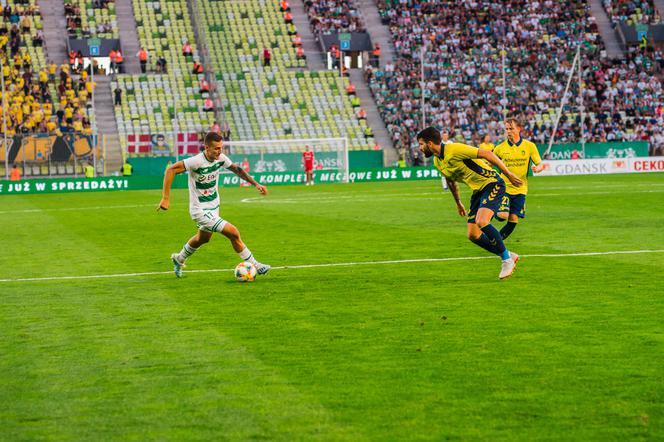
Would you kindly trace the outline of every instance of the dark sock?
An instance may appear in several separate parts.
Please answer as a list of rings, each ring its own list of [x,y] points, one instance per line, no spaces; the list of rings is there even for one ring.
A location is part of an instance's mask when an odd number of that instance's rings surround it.
[[[493,252],[504,260],[509,259],[509,253],[506,248],[504,244],[501,236],[499,232],[493,225],[489,224],[480,229],[488,238],[489,242],[495,249]]]
[[[507,222],[507,224],[500,229],[500,234],[503,240],[507,239],[517,226],[517,223],[511,222]]]
[[[490,242],[488,237],[483,233],[482,234],[479,238],[475,239],[471,239],[471,243],[472,242],[488,251],[493,254],[497,254],[496,249]]]

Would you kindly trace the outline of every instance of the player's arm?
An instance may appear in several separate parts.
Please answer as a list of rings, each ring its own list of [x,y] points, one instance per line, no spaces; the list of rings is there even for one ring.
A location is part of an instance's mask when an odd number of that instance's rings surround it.
[[[516,186],[520,186],[524,183],[520,178],[510,171],[500,159],[492,152],[488,150],[482,149],[478,149],[478,157],[486,160],[490,163],[495,166],[506,176],[507,176],[511,183]]]
[[[259,183],[245,171],[236,164],[233,164],[227,168],[229,170],[245,181],[248,182],[258,189],[261,194],[266,195],[267,193],[267,188]]]
[[[168,210],[169,207],[170,191],[175,175],[180,173],[185,172],[186,169],[183,161],[179,161],[167,168],[165,172],[164,177],[162,193],[162,198],[159,205],[157,209]]]
[[[542,171],[545,167],[540,156],[537,146],[533,144],[531,150],[531,155],[530,159],[533,163],[532,170],[534,173],[538,173]]]
[[[466,216],[466,210],[460,199],[460,192],[458,184],[454,181],[447,178],[445,178],[450,191],[456,203],[458,212],[460,216]]]

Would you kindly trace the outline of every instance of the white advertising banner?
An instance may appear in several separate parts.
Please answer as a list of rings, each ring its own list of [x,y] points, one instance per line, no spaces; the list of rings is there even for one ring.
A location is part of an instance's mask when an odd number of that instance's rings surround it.
[[[664,157],[649,157],[647,158],[633,158],[629,161],[631,166],[632,172],[664,172]]]
[[[546,168],[539,175],[546,176],[587,175],[625,173],[660,172],[664,172],[664,157],[642,157],[638,158],[590,159],[551,161],[542,161]]]

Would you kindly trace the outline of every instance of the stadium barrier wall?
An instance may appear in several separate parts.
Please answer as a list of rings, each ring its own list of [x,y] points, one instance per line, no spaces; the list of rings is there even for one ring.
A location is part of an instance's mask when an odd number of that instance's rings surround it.
[[[16,181],[0,180],[0,195],[9,194],[28,194],[111,191],[124,190],[140,190],[161,189],[163,184],[163,176],[130,176],[128,177],[105,177],[89,178],[35,179]],[[440,177],[437,170],[430,168],[385,168],[383,169],[363,169],[350,171],[349,177],[351,182],[369,182],[390,181],[423,180]],[[303,172],[266,172],[252,174],[256,180],[266,185],[305,184],[305,176]],[[315,181],[319,183],[334,183],[343,181],[343,174],[336,171],[319,170],[314,173]],[[219,186],[240,186],[241,179],[230,172],[219,175]],[[187,177],[184,173],[176,176],[172,187],[182,189],[187,188]]]
[[[611,142],[585,143],[585,159],[604,158],[617,158],[644,157],[649,155],[649,143],[645,141],[634,141],[630,142]],[[560,144],[554,144],[551,149],[549,159],[552,160],[570,160],[574,149],[583,155],[583,147],[581,143],[562,143]],[[540,153],[543,153],[545,149],[540,149]]]
[[[250,164],[250,173],[267,172],[277,172],[298,171],[302,170],[301,159],[301,153],[267,153],[262,156],[258,154],[238,155],[229,155],[234,162],[240,162],[247,158]],[[620,158],[649,156],[649,142],[608,142],[604,143],[586,143],[585,158]],[[148,176],[162,175],[168,161],[175,162],[176,158],[172,156],[151,156],[149,157],[131,157],[130,161],[134,169],[134,174]],[[355,170],[381,168],[383,164],[383,151],[349,151],[349,169]],[[567,144],[554,144],[550,153],[550,160],[564,160],[571,159],[573,149],[582,153],[582,145],[578,143],[571,143]],[[337,157],[336,152],[318,152],[315,157],[324,169],[336,168]]]
[[[265,153],[265,154],[229,155],[232,160],[240,164],[246,157],[250,165],[250,173],[302,171],[302,153]],[[162,176],[169,161],[175,162],[176,158],[172,156],[165,156],[161,157],[135,157],[129,159],[135,175],[148,176]],[[378,150],[369,150],[365,151],[349,151],[349,169],[375,169],[383,167],[383,152]],[[320,164],[323,169],[332,169],[338,167],[338,156],[336,152],[316,152],[316,165]]]
[[[113,191],[122,190],[156,190],[162,188],[163,178],[159,176],[132,176],[130,177],[104,177],[92,178],[34,179],[19,181],[0,180],[0,195],[11,194],[28,194]],[[546,168],[539,174],[545,176],[627,173],[664,172],[664,157],[646,157],[642,158],[544,161]],[[424,167],[422,168],[403,168],[357,169],[350,172],[349,181],[354,182],[377,182],[426,180],[440,178],[438,171],[432,168]],[[306,180],[303,172],[265,172],[252,174],[258,181],[266,185],[303,184]],[[343,181],[343,173],[323,170],[314,173],[316,183],[333,183]],[[219,186],[239,186],[241,181],[235,174],[224,173],[219,176]],[[172,187],[182,189],[187,187],[187,176],[182,174],[175,177]]]
[[[639,157],[635,158],[619,158],[587,159],[554,161],[544,160],[545,169],[537,175],[544,176],[586,175],[616,174],[625,173],[664,172],[664,157]]]

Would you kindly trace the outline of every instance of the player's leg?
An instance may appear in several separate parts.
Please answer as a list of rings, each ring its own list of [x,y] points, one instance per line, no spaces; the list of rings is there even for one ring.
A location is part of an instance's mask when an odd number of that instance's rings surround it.
[[[488,238],[482,231],[475,223],[467,223],[468,229],[467,235],[470,241],[486,250],[492,254],[496,254],[496,250],[495,245],[492,245]]]
[[[258,262],[242,240],[238,229],[233,225],[224,221],[224,224],[220,231],[220,232],[229,239],[233,248],[235,251],[243,261],[247,261],[254,265],[259,274],[266,274],[270,269],[269,265]]]
[[[519,222],[519,218],[525,218],[525,195],[508,195],[510,200],[509,218],[507,223],[500,231],[502,239],[506,239],[514,230]]]
[[[503,222],[507,220],[509,216],[510,206],[510,199],[509,195],[505,194],[502,198],[501,203],[496,213],[495,217],[498,221]]]
[[[443,191],[447,191],[449,190],[446,178],[443,175],[441,178],[442,187]]]
[[[174,266],[174,271],[177,277],[182,277],[182,269],[185,265],[185,260],[197,251],[199,247],[208,242],[212,236],[212,232],[202,230],[198,230],[197,234],[188,240],[184,245],[182,249],[179,253],[173,253],[171,256]]]
[[[490,243],[489,239],[476,224],[476,220],[477,212],[479,209],[482,197],[482,193],[478,192],[472,195],[470,202],[470,207],[468,213],[468,224],[467,222],[468,229],[467,236],[470,241],[483,248],[491,253],[496,254],[496,247]]]
[[[477,213],[475,222],[482,231],[488,238],[491,245],[495,247],[495,253],[501,257],[502,263],[499,278],[502,279],[509,277],[513,272],[519,258],[518,255],[509,252],[504,243],[499,231],[490,223],[499,208],[505,193],[505,187],[504,182],[500,181],[486,186],[481,193],[481,200]]]
[[[508,221],[500,230],[501,237],[505,240],[511,235],[515,229],[519,221],[518,215],[514,214],[509,214]]]
[[[501,266],[501,270],[499,274],[499,279],[504,279],[512,275],[519,259],[518,255],[509,251],[506,247],[499,232],[490,222],[494,215],[494,211],[487,207],[483,207],[478,210],[477,219],[477,225],[488,238],[491,245],[495,247],[495,251],[494,253],[500,257],[502,261]]]
[[[498,230],[490,223],[494,215],[494,211],[486,207],[480,207],[476,216],[476,225],[483,235],[485,235],[495,254],[500,256],[504,260],[509,259],[509,253],[506,248]]]

